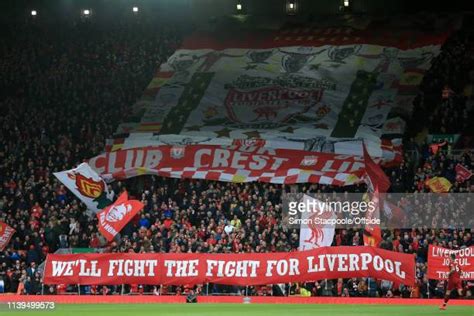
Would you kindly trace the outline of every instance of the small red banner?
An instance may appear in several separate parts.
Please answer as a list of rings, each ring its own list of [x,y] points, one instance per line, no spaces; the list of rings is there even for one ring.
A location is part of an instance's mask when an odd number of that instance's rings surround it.
[[[457,262],[461,270],[461,280],[474,280],[474,246],[469,247],[458,250],[453,250],[437,246],[430,245],[428,255],[428,279],[446,280],[448,279],[450,260],[450,256],[452,253],[456,254],[455,262]]]
[[[15,229],[14,229],[5,223],[4,222],[0,222],[0,251],[4,251],[3,250],[10,241],[12,237],[15,232]]]

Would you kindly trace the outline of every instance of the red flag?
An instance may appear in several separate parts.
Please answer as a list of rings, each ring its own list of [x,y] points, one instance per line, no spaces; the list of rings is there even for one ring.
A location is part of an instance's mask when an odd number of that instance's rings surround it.
[[[0,222],[0,251],[4,251],[3,250],[10,241],[12,237],[16,230],[11,227],[5,223],[4,222]]]
[[[365,164],[366,180],[369,192],[373,192],[372,200],[376,205],[376,210],[372,213],[368,212],[366,218],[369,219],[380,219],[380,201],[379,190],[386,193],[390,186],[390,181],[389,179],[379,165],[372,160],[366,148],[365,144],[363,144],[364,162]],[[376,247],[379,245],[382,239],[380,225],[374,224],[366,224],[363,235],[364,245]]]
[[[440,148],[446,145],[448,143],[445,141],[441,143],[435,143],[430,145],[430,148],[433,154],[436,155]]]
[[[144,206],[140,201],[136,200],[128,200],[128,196],[127,192],[123,192],[119,197],[114,203],[101,211],[97,215],[99,223],[99,231],[105,236],[108,241],[112,241],[115,236]]]
[[[467,180],[472,176],[472,172],[468,169],[462,165],[458,163],[455,168],[456,174],[456,180],[459,182],[463,182]]]
[[[376,224],[366,224],[363,235],[364,245],[367,246],[377,247],[382,240],[381,230],[380,225]],[[367,212],[366,219],[370,220],[373,219],[380,219],[380,198],[378,188],[377,186],[372,196],[372,201],[375,205],[375,211],[371,212]]]
[[[367,184],[370,192],[374,192],[374,188],[377,186],[381,193],[387,192],[390,186],[390,181],[384,172],[378,164],[374,162],[367,151],[365,144],[363,144],[363,149],[365,168]]]

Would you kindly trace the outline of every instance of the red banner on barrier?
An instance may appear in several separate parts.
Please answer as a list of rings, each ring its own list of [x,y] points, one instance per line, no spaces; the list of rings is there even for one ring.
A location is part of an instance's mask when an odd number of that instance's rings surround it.
[[[458,263],[461,270],[461,280],[474,280],[474,246],[458,250],[453,250],[437,246],[430,245],[428,252],[428,278],[431,279],[444,280],[448,279],[450,256],[453,253],[457,255],[455,261]]]
[[[156,284],[175,285],[213,283],[245,286],[267,284],[314,281],[322,279],[350,278],[355,277],[370,277],[388,280],[412,286],[415,282],[415,263],[412,255],[393,252],[371,247],[344,247],[324,247],[308,251],[287,253],[209,254],[190,253],[176,254],[136,254],[124,253],[63,255],[49,254],[46,261],[44,273],[44,284],[85,284],[89,285],[138,284]]]

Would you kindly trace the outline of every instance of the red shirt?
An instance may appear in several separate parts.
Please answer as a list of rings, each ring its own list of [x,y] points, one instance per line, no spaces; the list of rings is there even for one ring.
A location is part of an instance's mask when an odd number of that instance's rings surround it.
[[[32,207],[32,215],[36,218],[40,218],[42,214],[42,208],[38,205],[37,207],[36,205]]]
[[[165,219],[163,223],[165,228],[168,229],[174,224],[172,223],[174,223],[172,219],[166,218],[168,219]]]
[[[210,245],[216,245],[217,243],[217,242],[213,237],[209,237],[211,238],[208,238],[207,243]]]
[[[396,239],[392,242],[393,246],[393,250],[398,252],[400,243],[398,239]]]
[[[90,247],[93,248],[98,248],[99,246],[99,239],[96,237],[95,237],[91,239],[90,243]]]
[[[451,260],[449,266],[450,273],[449,277],[449,281],[456,282],[460,280],[461,276],[461,270],[458,262],[454,261]]]

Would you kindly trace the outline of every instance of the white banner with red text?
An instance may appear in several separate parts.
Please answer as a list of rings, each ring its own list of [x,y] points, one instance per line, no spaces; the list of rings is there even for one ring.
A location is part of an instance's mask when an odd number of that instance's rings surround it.
[[[114,253],[106,254],[81,254],[65,255],[49,254],[46,260],[43,283],[50,284],[114,285],[121,284],[154,284],[175,285],[213,283],[244,286],[253,285],[314,281],[324,279],[363,277],[370,277],[392,281],[411,286],[415,284],[415,258],[411,255],[365,246],[355,247],[345,246],[343,247],[323,247],[307,251],[275,253],[217,254],[187,253],[149,254]]]

